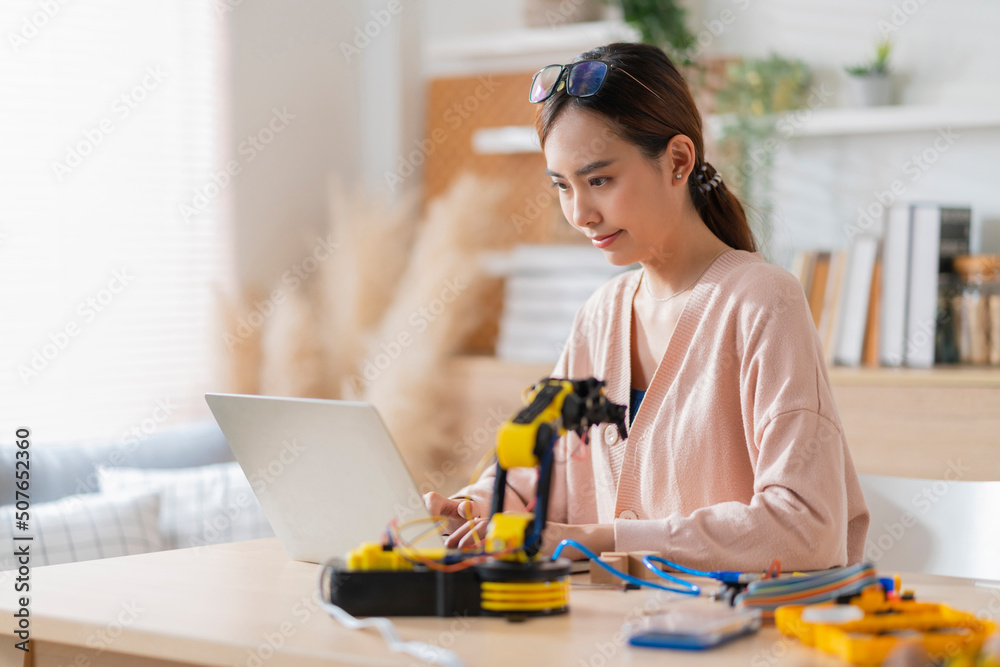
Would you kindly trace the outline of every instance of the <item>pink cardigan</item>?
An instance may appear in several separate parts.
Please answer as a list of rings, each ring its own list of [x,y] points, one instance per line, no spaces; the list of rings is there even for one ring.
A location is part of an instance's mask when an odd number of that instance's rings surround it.
[[[691,567],[763,571],[777,557],[785,569],[813,570],[860,562],[870,518],[835,406],[821,346],[801,285],[790,273],[763,260],[760,254],[734,250],[722,254],[695,285],[625,440],[620,440],[613,426],[593,427],[587,448],[571,433],[557,444],[549,521],[576,524],[614,522],[616,551],[656,550],[667,558]],[[602,286],[577,313],[572,334],[551,376],[577,379],[593,376],[607,381],[606,393],[613,402],[629,406],[631,306],[639,283],[640,270],[623,273]],[[506,509],[521,510],[534,493],[536,471],[524,468],[509,471]],[[455,494],[473,497],[480,512],[488,512],[495,472],[491,467],[476,483]]]

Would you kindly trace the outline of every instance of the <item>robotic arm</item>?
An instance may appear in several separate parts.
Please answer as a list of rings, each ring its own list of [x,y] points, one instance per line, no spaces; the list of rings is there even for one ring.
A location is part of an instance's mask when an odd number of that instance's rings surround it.
[[[434,615],[444,617],[458,615],[495,615],[520,620],[527,616],[559,614],[569,611],[570,563],[565,557],[554,560],[538,558],[547,514],[555,446],[560,436],[572,431],[584,438],[593,424],[615,423],[623,439],[627,437],[624,406],[609,402],[603,391],[604,382],[596,379],[574,380],[546,378],[531,388],[520,411],[500,427],[497,437],[497,475],[484,553],[450,553],[442,549],[421,549],[399,543],[365,543],[342,558],[333,558],[324,565],[320,586],[322,599],[357,615]],[[539,467],[535,513],[503,513],[507,471],[514,467]]]
[[[497,436],[497,471],[486,544],[499,540],[509,549],[517,542],[523,543],[524,549],[516,557],[534,559],[539,551],[547,514],[555,447],[559,437],[570,431],[584,438],[593,424],[611,423],[616,426],[622,439],[627,437],[624,406],[610,402],[604,394],[604,382],[593,378],[578,380],[548,378],[535,385],[526,398],[526,406],[499,428]],[[534,514],[505,515],[503,511],[507,472],[510,468],[540,466]]]

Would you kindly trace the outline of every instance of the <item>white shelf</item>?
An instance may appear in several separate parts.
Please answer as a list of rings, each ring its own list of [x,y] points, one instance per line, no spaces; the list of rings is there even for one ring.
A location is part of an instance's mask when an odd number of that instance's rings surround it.
[[[472,147],[474,152],[481,155],[498,154],[536,153],[541,151],[537,134],[534,127],[528,126],[502,126],[504,127],[483,128],[474,131],[472,137]]]
[[[788,139],[910,132],[953,129],[1000,128],[1000,105],[986,105],[978,104],[974,106],[904,105],[864,108],[845,108],[792,112],[785,114],[778,127],[788,128],[780,133]],[[723,116],[709,116],[705,121],[707,131],[717,135],[725,119]]]
[[[806,112],[794,112],[787,114],[779,127],[791,129],[780,133],[789,139],[944,130],[977,129],[1000,129],[1000,102],[995,106],[954,107],[942,106],[893,106],[866,108],[829,109]],[[474,133],[473,140],[474,149],[480,154],[495,154],[540,152],[535,129],[530,126],[509,126],[500,128],[484,128]],[[722,116],[710,116],[705,119],[707,133],[717,137],[726,118]]]
[[[621,21],[598,21],[568,24],[550,28],[528,28],[475,34],[428,44],[425,50],[426,73],[428,77],[473,75],[481,73],[518,72],[534,71],[548,64],[568,62],[573,56],[597,46],[617,41],[637,41],[638,32]]]

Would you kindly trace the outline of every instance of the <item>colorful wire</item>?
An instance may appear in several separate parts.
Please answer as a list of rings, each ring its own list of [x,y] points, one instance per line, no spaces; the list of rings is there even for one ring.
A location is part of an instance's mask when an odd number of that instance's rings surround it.
[[[445,572],[455,572],[463,570],[483,562],[491,558],[497,558],[512,554],[524,548],[518,547],[506,549],[496,552],[484,552],[466,557],[456,563],[443,563],[425,556],[399,534],[400,527],[395,519],[389,525],[388,530],[399,554],[410,562],[423,565],[436,571]],[[423,517],[405,522],[403,526],[411,525],[428,519]],[[442,517],[434,517],[431,519],[444,518]]]

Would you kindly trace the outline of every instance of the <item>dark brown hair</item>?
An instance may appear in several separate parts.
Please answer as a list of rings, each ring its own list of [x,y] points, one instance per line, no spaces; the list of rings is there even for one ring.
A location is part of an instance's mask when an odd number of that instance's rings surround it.
[[[756,252],[757,246],[741,203],[723,181],[706,191],[702,186],[715,176],[716,170],[705,160],[701,117],[685,79],[675,65],[661,49],[650,45],[631,43],[612,43],[580,54],[575,60],[602,60],[613,65],[599,92],[594,96],[583,98],[573,97],[560,90],[544,102],[536,114],[535,123],[542,147],[560,114],[569,104],[595,112],[607,119],[617,135],[638,147],[645,158],[657,165],[671,139],[679,134],[689,136],[695,147],[695,166],[688,179],[689,193],[696,210],[709,229],[721,240],[733,248]]]

